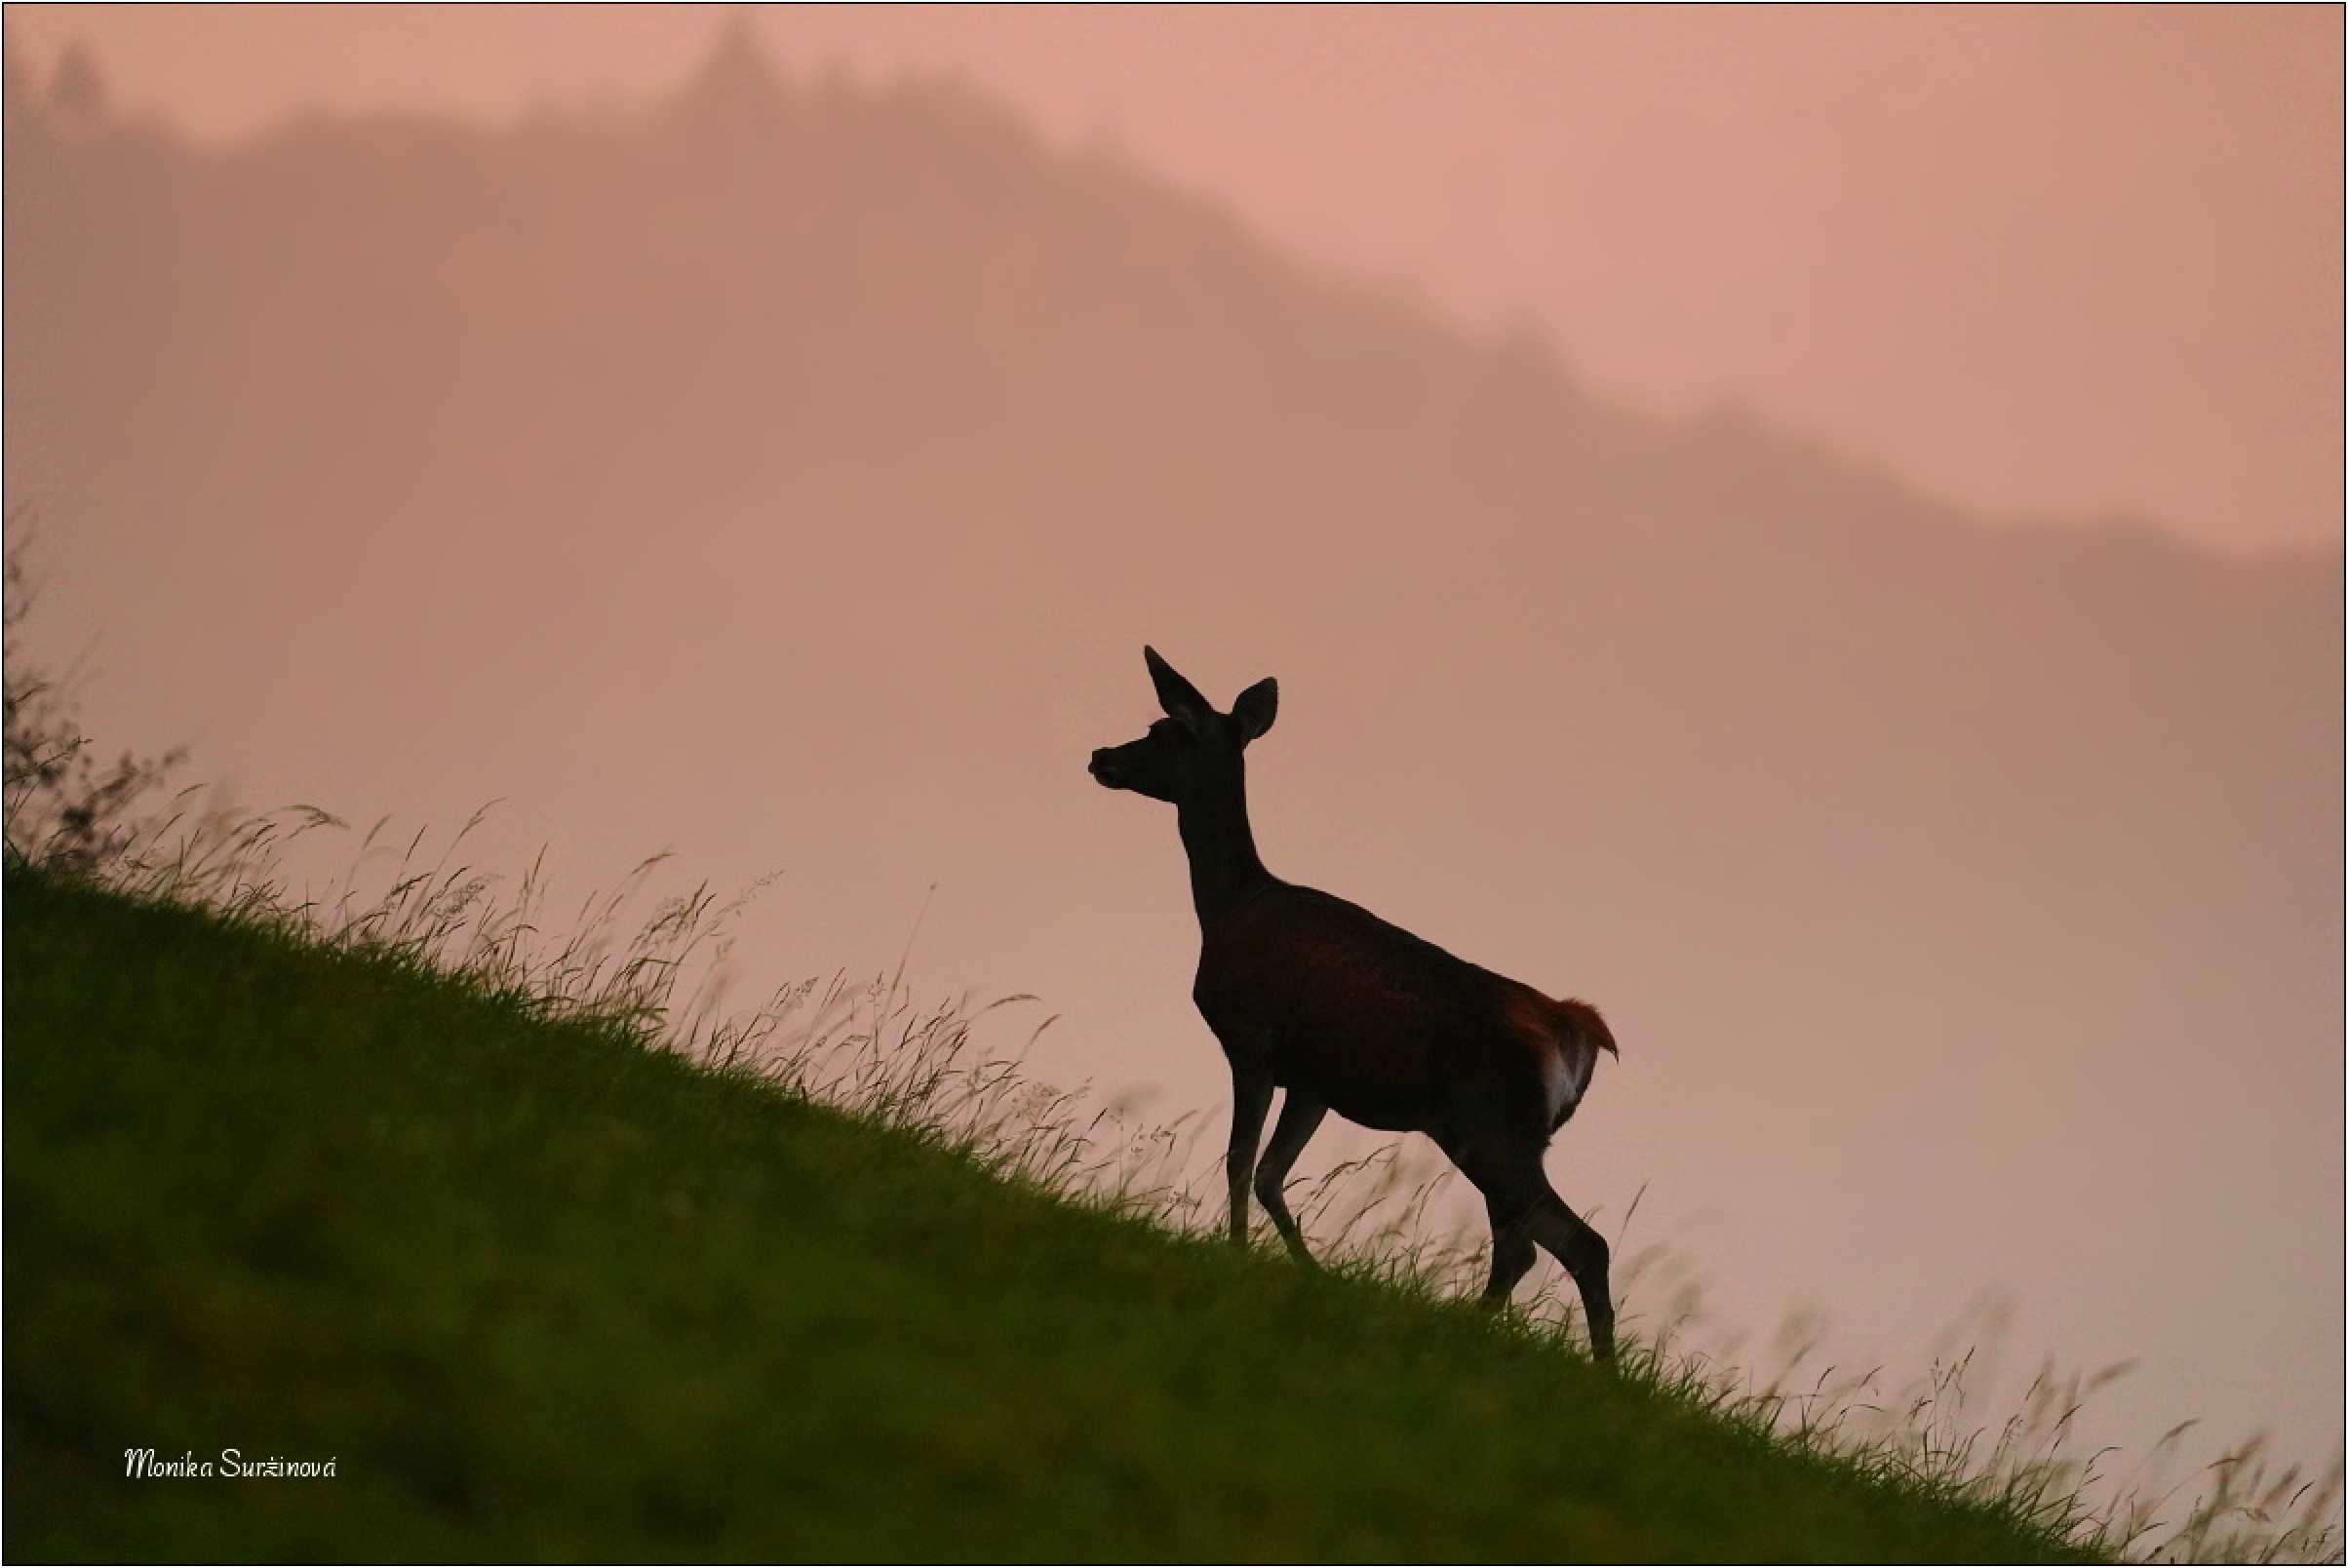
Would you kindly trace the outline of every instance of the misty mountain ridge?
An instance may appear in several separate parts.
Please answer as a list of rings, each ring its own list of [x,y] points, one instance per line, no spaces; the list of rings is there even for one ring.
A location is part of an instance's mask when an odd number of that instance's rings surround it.
[[[216,196],[215,219],[265,216],[299,202],[298,230],[254,233],[219,262],[237,274],[192,279],[172,306],[217,305],[267,292],[287,325],[367,301],[406,328],[418,316],[458,315],[545,356],[526,373],[559,377],[588,414],[601,391],[640,416],[642,392],[601,372],[646,356],[691,367],[783,351],[745,415],[766,432],[814,434],[810,419],[856,429],[877,410],[903,423],[891,445],[984,436],[988,420],[1079,363],[1146,344],[1161,396],[1103,410],[1104,436],[1149,412],[1214,421],[1234,392],[1352,444],[1398,434],[1528,445],[1556,438],[1563,417],[1598,423],[1608,444],[1808,472],[1847,495],[1899,511],[1907,527],[1966,528],[1981,521],[1932,501],[1867,463],[1777,431],[1737,404],[1681,422],[1620,414],[1581,395],[1539,332],[1464,333],[1400,287],[1368,284],[1286,261],[1210,201],[1177,193],[1113,155],[1054,151],[1008,109],[951,78],[862,89],[836,75],[792,85],[737,25],[682,90],[642,110],[541,110],[503,130],[479,130],[416,115],[305,115],[225,153],[195,150],[159,126],[109,118],[103,85],[86,55],[69,55],[45,92],[11,59],[10,128],[20,133],[19,210],[93,245],[158,238],[101,203],[62,203],[42,178],[61,162],[183,180],[175,208],[147,216],[168,227]],[[922,376],[873,381],[854,372],[872,325],[864,311],[933,333]],[[2209,553],[2144,519],[2117,515],[2068,527],[2120,551]],[[2339,552],[2307,550],[2250,562],[2321,572]],[[332,263],[364,269],[327,298],[301,287]],[[657,303],[631,339],[609,339],[615,316]],[[615,246],[611,213],[637,214],[636,232]],[[1263,392],[1232,384],[1234,370],[1271,378]]]

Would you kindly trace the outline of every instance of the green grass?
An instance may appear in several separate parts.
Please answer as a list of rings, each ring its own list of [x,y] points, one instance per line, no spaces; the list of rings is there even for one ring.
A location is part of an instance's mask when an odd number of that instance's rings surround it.
[[[1714,1416],[1649,1376],[1610,1377],[1547,1334],[1364,1277],[1322,1276],[998,1177],[939,1143],[643,1047],[619,1027],[547,1021],[519,997],[187,909],[155,907],[13,868],[5,882],[6,1554],[20,1559],[833,1559],[2044,1560],[2077,1552],[2003,1511]],[[126,1448],[212,1457],[223,1448],[336,1463],[333,1480],[125,1479]]]

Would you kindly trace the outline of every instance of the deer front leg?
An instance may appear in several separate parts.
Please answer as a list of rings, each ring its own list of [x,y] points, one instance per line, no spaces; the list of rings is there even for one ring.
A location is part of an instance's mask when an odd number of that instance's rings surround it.
[[[1245,1245],[1248,1232],[1248,1191],[1264,1122],[1268,1114],[1274,1087],[1270,1070],[1233,1064],[1233,1107],[1227,1162],[1229,1193],[1229,1236],[1233,1243]]]
[[[1279,1117],[1255,1176],[1255,1193],[1295,1259],[1310,1269],[1317,1267],[1285,1201],[1284,1188],[1290,1170],[1326,1114],[1327,1107],[1290,1087]]]

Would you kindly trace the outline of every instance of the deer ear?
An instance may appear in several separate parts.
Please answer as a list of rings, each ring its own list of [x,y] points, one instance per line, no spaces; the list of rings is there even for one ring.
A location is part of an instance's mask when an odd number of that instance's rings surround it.
[[[1268,678],[1246,688],[1235,700],[1232,715],[1244,743],[1259,737],[1271,728],[1275,719],[1277,707],[1277,681]]]
[[[1211,706],[1197,689],[1168,664],[1153,647],[1145,647],[1145,660],[1162,707],[1167,714],[1194,731],[1199,729],[1205,717],[1212,712]]]

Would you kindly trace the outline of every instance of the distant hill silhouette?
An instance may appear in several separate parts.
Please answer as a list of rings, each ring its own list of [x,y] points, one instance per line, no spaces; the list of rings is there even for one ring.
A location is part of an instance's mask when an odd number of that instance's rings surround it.
[[[1071,715],[1146,712],[1145,637],[1222,690],[1276,673],[1286,706],[1254,772],[1266,858],[1526,979],[1596,998],[1623,1025],[1624,1071],[1598,1085],[1575,1168],[1735,1185],[1761,1168],[1798,1249],[1802,1194],[1870,1169],[1886,1214],[1976,1190],[2016,1239],[1959,1268],[2042,1281],[2061,1255],[1999,1184],[2008,1150],[2033,1149],[2047,1201],[2125,1168],[2142,1246],[2196,1226],[2191,1170],[2250,1159],[2297,1208],[2222,1259],[2336,1305],[2341,922],[2340,555],[2226,559],[2135,524],[2027,529],[1978,520],[1735,412],[1682,423],[1633,416],[1589,395],[1538,337],[1476,337],[1398,294],[1285,260],[1218,211],[1111,158],[1054,150],[967,88],[783,80],[737,39],[685,91],[638,113],[544,114],[497,131],[405,117],[307,118],[226,152],[28,91],[9,97],[6,412],[12,494],[45,516],[65,625],[103,631],[119,715],[214,762],[364,811],[469,790],[533,800],[624,849],[685,836],[756,871],[781,835],[813,885],[871,869],[876,921],[938,877],[984,914],[935,941],[1068,1006],[1093,1071],[1213,1093],[1214,1050],[1185,1002],[1187,920],[1170,823],[1085,793],[1084,751],[1128,736]],[[2293,1262],[2267,1256],[2304,1219],[2323,1240]],[[1882,1246],[1946,1252],[1927,1223]]]

